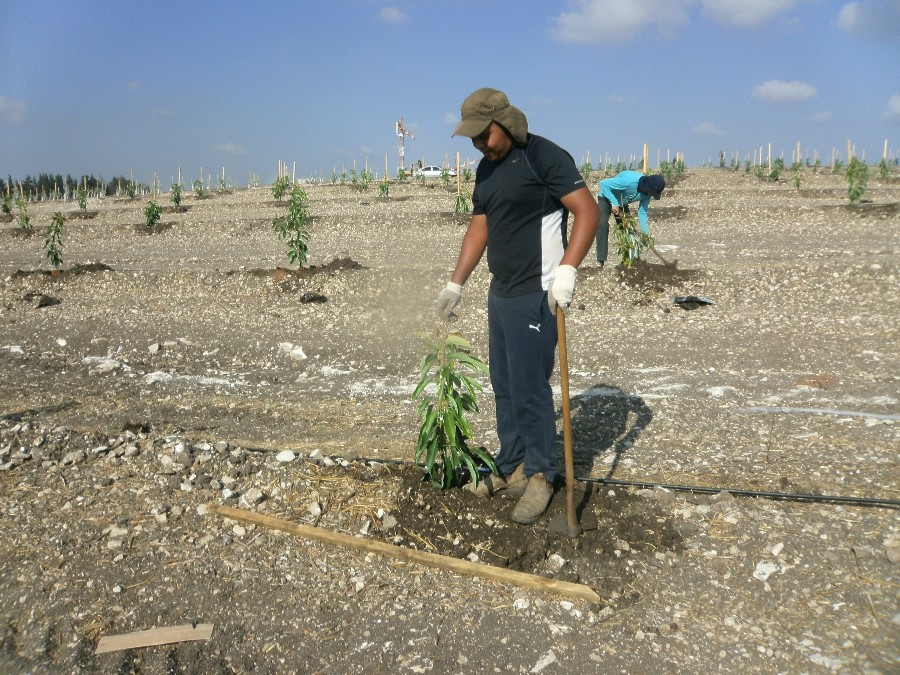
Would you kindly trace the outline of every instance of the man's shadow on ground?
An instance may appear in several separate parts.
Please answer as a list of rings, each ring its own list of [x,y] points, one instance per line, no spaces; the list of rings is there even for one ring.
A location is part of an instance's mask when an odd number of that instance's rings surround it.
[[[570,397],[573,456],[576,475],[591,474],[598,460],[609,466],[604,477],[611,478],[615,473],[619,463],[652,420],[653,413],[640,396],[631,395],[614,386],[599,383],[581,393]],[[584,496],[577,510],[581,511],[590,499],[593,483],[586,483]],[[563,431],[561,426],[557,438],[561,448],[563,444]]]

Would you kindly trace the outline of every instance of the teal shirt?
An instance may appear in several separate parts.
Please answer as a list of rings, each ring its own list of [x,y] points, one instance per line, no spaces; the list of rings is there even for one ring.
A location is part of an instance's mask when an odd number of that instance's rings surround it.
[[[639,200],[638,217],[641,230],[644,234],[649,232],[648,217],[648,210],[651,197],[640,193],[637,188],[638,181],[644,174],[637,171],[625,170],[615,176],[600,181],[598,199],[602,196],[608,199],[613,206],[623,206]]]

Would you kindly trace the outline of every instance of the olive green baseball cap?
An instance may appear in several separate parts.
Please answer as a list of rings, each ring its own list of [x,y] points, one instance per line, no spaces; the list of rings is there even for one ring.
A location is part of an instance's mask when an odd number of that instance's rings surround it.
[[[482,133],[492,121],[499,123],[508,131],[518,143],[525,143],[528,131],[527,119],[523,112],[510,104],[509,100],[504,92],[490,88],[481,88],[469,95],[463,102],[461,108],[461,120],[452,134],[473,138]]]

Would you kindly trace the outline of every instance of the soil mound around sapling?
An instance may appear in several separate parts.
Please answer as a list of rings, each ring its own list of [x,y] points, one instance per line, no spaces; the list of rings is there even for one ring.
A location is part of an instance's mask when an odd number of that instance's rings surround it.
[[[147,235],[153,235],[160,234],[169,230],[173,227],[173,222],[160,222],[153,225],[140,224],[134,225],[134,229],[138,234]]]
[[[641,597],[625,588],[635,576],[634,562],[627,564],[622,553],[629,551],[632,560],[651,559],[659,552],[681,552],[684,548],[681,534],[670,516],[666,515],[655,500],[592,483],[576,482],[574,493],[578,522],[584,530],[574,539],[551,528],[551,522],[567,520],[566,493],[562,475],[557,478],[554,494],[545,514],[533,525],[518,525],[509,518],[517,500],[502,497],[500,493],[490,498],[481,498],[462,488],[440,490],[428,483],[423,468],[407,464],[387,466],[385,471],[400,481],[396,493],[397,504],[389,511],[394,520],[389,528],[382,522],[372,536],[399,546],[589,586],[608,603],[614,597],[619,607],[636,603]],[[335,473],[349,471],[356,481],[374,480],[371,469],[356,461],[346,469],[335,469]]]
[[[98,210],[83,211],[79,210],[77,211],[71,211],[65,215],[69,220],[86,220],[95,218],[99,214]]]
[[[333,274],[346,271],[366,269],[361,264],[349,257],[343,257],[334,259],[325,265],[304,267],[293,269],[279,266],[273,269],[254,269],[245,271],[250,275],[255,276],[272,277],[276,283],[298,279],[302,279],[321,274]],[[239,271],[229,271],[228,274],[235,274]]]

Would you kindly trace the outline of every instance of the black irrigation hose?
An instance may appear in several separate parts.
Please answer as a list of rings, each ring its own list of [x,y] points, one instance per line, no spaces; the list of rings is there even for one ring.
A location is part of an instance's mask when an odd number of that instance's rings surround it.
[[[843,496],[796,493],[786,493],[684,485],[677,485],[662,483],[631,481],[603,478],[596,479],[590,478],[577,478],[583,482],[596,483],[646,489],[650,489],[658,487],[674,491],[683,491],[706,494],[717,494],[724,491],[736,496],[756,497],[777,500],[811,502],[846,503],[862,506],[871,506],[893,508],[900,508],[900,500]]]
[[[579,482],[647,489],[661,488],[673,491],[681,491],[704,494],[717,494],[723,492],[736,496],[753,497],[785,501],[837,503],[843,503],[861,506],[893,508],[900,508],[900,500],[829,495],[823,495],[799,493],[785,493],[698,486],[680,485],[655,482],[629,481],[607,478],[591,478],[575,477]],[[383,464],[406,465],[424,468],[423,464],[407,460],[368,458],[357,457],[354,461],[367,462],[377,462]]]

